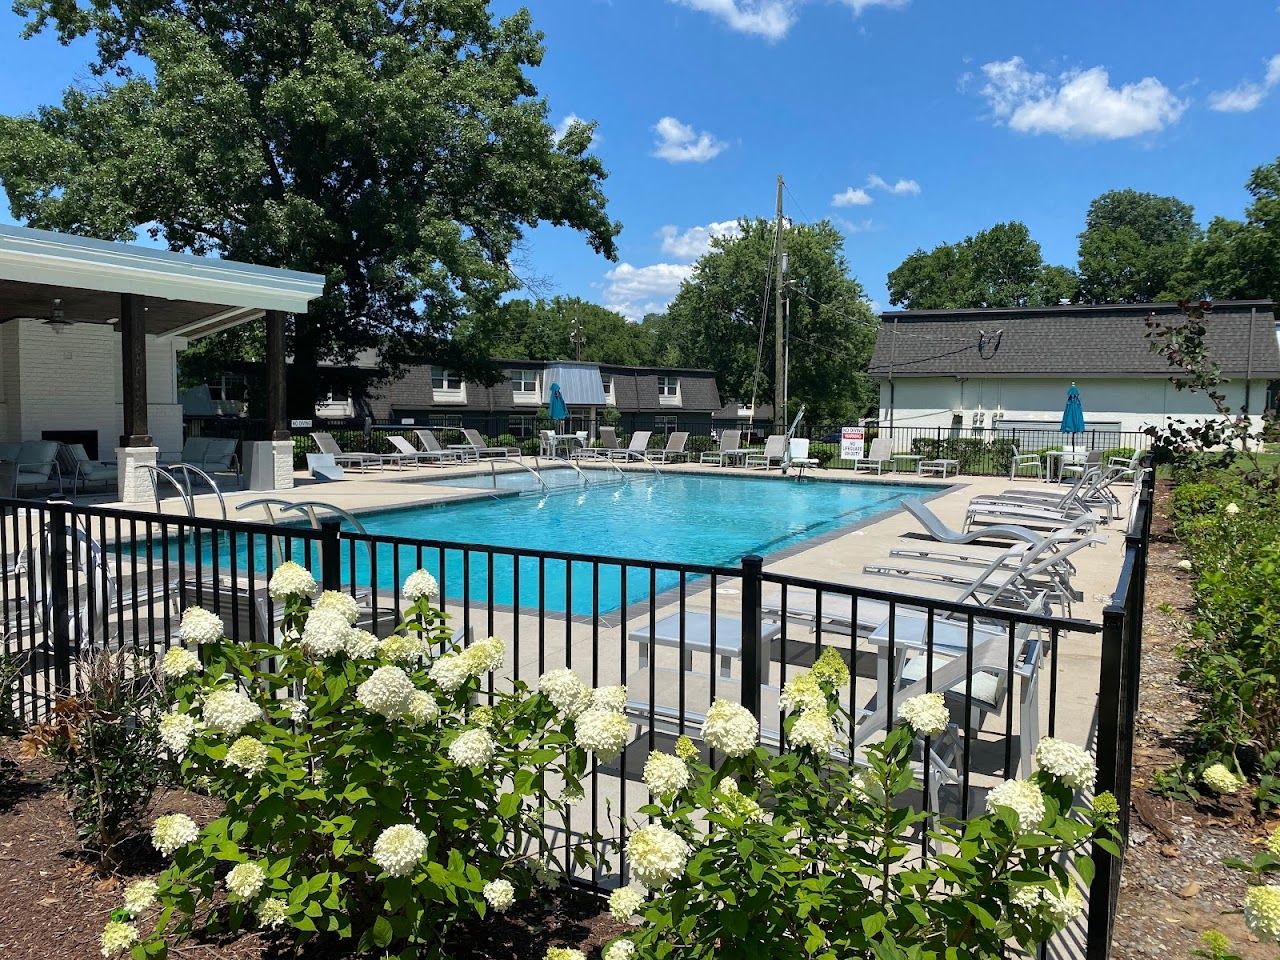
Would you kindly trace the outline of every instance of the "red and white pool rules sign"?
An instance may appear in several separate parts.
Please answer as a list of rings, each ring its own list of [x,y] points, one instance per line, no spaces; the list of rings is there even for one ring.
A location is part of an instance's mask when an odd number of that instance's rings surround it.
[[[840,458],[844,460],[855,460],[864,458],[864,427],[843,427],[841,431]]]

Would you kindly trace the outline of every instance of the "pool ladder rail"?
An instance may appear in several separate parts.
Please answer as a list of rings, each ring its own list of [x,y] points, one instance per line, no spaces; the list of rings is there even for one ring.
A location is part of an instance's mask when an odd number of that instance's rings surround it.
[[[358,518],[346,510],[328,502],[316,500],[294,501],[268,497],[247,501],[237,505],[237,511],[242,511],[261,506],[268,523],[275,525],[277,521],[276,509],[281,513],[296,512],[305,514],[313,529],[321,529],[321,510],[350,525],[355,532],[367,537],[367,530]],[[285,551],[279,538],[273,537],[272,544],[277,564],[283,563]]]
[[[167,481],[178,493],[188,517],[195,518],[193,475],[206,483],[217,498],[222,520],[227,520],[228,516],[225,499],[213,478],[202,469],[191,464],[180,462],[163,468],[153,464],[139,463],[137,466],[151,473],[156,512],[162,514],[160,486],[159,480]]]

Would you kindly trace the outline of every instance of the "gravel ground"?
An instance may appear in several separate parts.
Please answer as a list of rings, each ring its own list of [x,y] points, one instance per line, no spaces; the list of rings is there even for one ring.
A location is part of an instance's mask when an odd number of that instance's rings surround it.
[[[1168,801],[1149,792],[1153,772],[1177,764],[1185,745],[1186,721],[1194,712],[1194,704],[1178,678],[1179,666],[1176,650],[1190,602],[1189,575],[1176,567],[1183,555],[1170,533],[1167,512],[1169,486],[1162,483],[1157,491],[1157,509],[1149,558],[1140,704],[1136,727],[1131,840],[1124,867],[1112,955],[1117,960],[1189,957],[1203,931],[1216,927],[1232,940],[1239,955],[1250,960],[1276,960],[1275,946],[1264,947],[1247,931],[1238,913],[1245,887],[1242,873],[1221,866],[1224,858],[1234,856],[1250,860],[1274,823],[1259,822],[1246,802],[1190,804]]]

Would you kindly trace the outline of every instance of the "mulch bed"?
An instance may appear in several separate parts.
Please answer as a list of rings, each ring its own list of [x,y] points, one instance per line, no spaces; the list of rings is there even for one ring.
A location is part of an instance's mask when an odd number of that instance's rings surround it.
[[[18,761],[16,741],[0,740],[0,808],[0,957],[4,960],[79,960],[100,957],[99,935],[111,911],[119,906],[122,888],[134,879],[159,873],[166,865],[144,837],[124,851],[116,875],[104,876],[80,847],[63,797],[52,781],[57,766],[46,760]],[[565,889],[509,914],[458,928],[451,956],[457,960],[541,960],[550,946],[574,946],[589,954],[623,931],[594,898]],[[178,960],[345,960],[358,955],[336,943],[315,941],[299,949],[288,936],[249,934],[207,941],[189,940],[171,949],[170,955]],[[185,812],[201,824],[217,816],[217,803],[199,795],[173,790],[158,795],[145,821],[166,813]]]
[[[1237,953],[1248,960],[1275,960],[1275,946],[1264,947],[1249,933],[1238,913],[1245,891],[1244,873],[1222,866],[1224,857],[1252,858],[1275,822],[1259,822],[1248,800],[1234,798],[1197,805],[1167,800],[1150,792],[1153,773],[1178,764],[1188,746],[1187,725],[1196,708],[1179,676],[1180,663],[1176,650],[1190,605],[1190,575],[1176,567],[1185,554],[1172,536],[1168,516],[1169,483],[1157,487],[1157,508],[1149,557],[1140,699],[1135,738],[1132,833],[1123,871],[1112,956],[1121,959],[1186,957],[1198,945],[1201,932],[1216,928],[1231,938]]]

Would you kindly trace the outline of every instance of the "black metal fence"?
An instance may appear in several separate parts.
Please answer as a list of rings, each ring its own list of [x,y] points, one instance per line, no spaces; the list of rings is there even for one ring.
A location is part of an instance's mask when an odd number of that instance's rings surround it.
[[[345,590],[360,603],[361,625],[384,637],[400,622],[402,579],[419,567],[433,572],[441,586],[441,605],[465,638],[496,634],[507,644],[507,662],[493,682],[534,681],[546,670],[569,666],[593,686],[625,684],[635,740],[617,760],[591,769],[587,801],[575,809],[563,840],[607,832],[607,842],[625,842],[627,822],[647,797],[639,776],[649,751],[684,733],[696,736],[712,700],[725,696],[744,704],[761,720],[763,742],[780,747],[785,739],[778,696],[788,677],[808,668],[825,649],[836,648],[851,668],[845,705],[863,720],[850,734],[847,757],[895,721],[895,702],[924,691],[943,691],[955,723],[945,739],[919,747],[923,805],[961,818],[980,808],[984,791],[1004,779],[1029,773],[1030,753],[1042,732],[1086,743],[1093,717],[1062,717],[1060,684],[1101,684],[1098,724],[1099,787],[1126,798],[1141,621],[1141,589],[1150,501],[1150,487],[1143,493],[1119,591],[1101,626],[1053,615],[997,583],[982,591],[961,588],[976,573],[960,562],[928,598],[902,591],[910,581],[887,578],[883,589],[827,582],[765,570],[760,557],[746,556],[739,567],[699,565],[378,535],[342,530],[331,520],[319,528],[222,521],[0,498],[0,634],[5,652],[28,658],[15,709],[26,722],[43,721],[58,698],[72,691],[78,658],[91,649],[121,644],[156,658],[173,642],[182,609],[195,603],[220,614],[231,639],[278,637],[278,611],[266,588],[270,571],[288,558],[311,569],[327,588]],[[1109,920],[1096,912],[1113,908],[1120,866],[1101,855],[1090,920],[1090,957],[1104,957]],[[1064,677],[1060,653],[1101,633],[1104,643],[1099,676]],[[627,867],[608,872],[598,865],[576,880],[601,889],[627,879]]]

